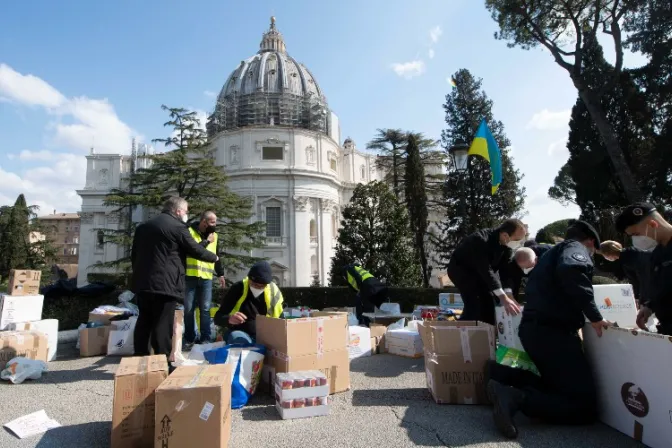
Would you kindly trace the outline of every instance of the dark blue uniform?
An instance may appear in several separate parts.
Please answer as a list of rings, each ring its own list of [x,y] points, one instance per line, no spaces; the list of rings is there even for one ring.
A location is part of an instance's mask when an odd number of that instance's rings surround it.
[[[523,278],[529,276],[529,274],[525,274],[513,258],[502,271],[501,276],[502,283],[504,288],[511,289],[514,298],[517,300],[520,294],[520,290]],[[534,251],[537,257],[537,262],[544,254],[550,250],[553,246],[548,244],[535,244],[534,245],[526,246]]]
[[[651,279],[651,259],[652,253],[640,250],[633,247],[627,247],[622,250],[619,259],[623,272],[628,281],[632,284],[635,296],[639,301],[641,305],[646,305],[650,301]]]
[[[660,322],[659,332],[668,335],[672,335],[672,242],[669,242],[666,246],[658,245],[651,254],[651,268],[650,299],[647,306],[651,308]]]
[[[596,387],[591,369],[585,356],[578,330],[584,326],[586,316],[592,322],[602,321],[602,317],[595,303],[592,284],[593,266],[588,249],[576,240],[566,240],[554,246],[541,257],[529,277],[525,293],[526,300],[519,330],[519,335],[525,350],[538,369],[540,377],[527,371],[498,365],[493,369],[491,378],[501,383],[520,389],[525,394],[519,409],[530,418],[539,418],[549,423],[564,424],[584,424],[594,422],[597,416]]]

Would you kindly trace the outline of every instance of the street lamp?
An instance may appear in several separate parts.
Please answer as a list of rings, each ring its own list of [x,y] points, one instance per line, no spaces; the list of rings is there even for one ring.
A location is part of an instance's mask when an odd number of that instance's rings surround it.
[[[461,142],[457,142],[449,148],[449,154],[453,162],[455,168],[457,172],[461,174],[465,172],[468,168],[468,151],[470,146],[465,143]]]
[[[469,163],[469,145],[461,141],[456,141],[454,145],[450,147],[448,151],[453,163],[455,170],[460,178],[466,174],[468,174],[469,209],[469,232],[475,230],[475,195],[472,172]],[[460,201],[458,208],[460,215],[466,215],[466,201]]]

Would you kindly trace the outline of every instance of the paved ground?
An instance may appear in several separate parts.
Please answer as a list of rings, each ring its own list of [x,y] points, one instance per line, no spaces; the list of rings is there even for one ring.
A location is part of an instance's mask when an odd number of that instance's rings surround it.
[[[438,406],[431,401],[426,389],[422,360],[411,360],[389,355],[379,355],[354,361],[352,365],[352,391],[335,396],[331,416],[304,420],[282,421],[277,415],[270,398],[256,397],[251,405],[240,411],[233,411],[232,448],[267,447],[266,440],[274,440],[272,445],[278,447],[332,447],[355,448],[424,446],[429,447],[526,447],[530,448],[587,446],[617,448],[643,446],[603,425],[584,428],[559,428],[533,425],[520,417],[521,438],[515,442],[504,441],[493,429],[490,408],[479,406]],[[0,431],[0,448],[38,447],[43,448],[108,447],[112,406],[113,376],[118,358],[97,358],[77,359],[73,346],[58,347],[62,351],[57,361],[50,363],[50,372],[40,380],[17,385],[0,384],[0,423],[5,423],[23,415],[43,409],[63,427],[29,439],[19,440],[4,429]]]

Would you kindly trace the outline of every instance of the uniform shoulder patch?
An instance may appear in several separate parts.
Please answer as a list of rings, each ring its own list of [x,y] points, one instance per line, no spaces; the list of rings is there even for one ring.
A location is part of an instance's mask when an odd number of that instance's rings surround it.
[[[578,253],[575,253],[571,255],[571,259],[572,258],[577,261],[582,262],[582,263],[587,261],[588,260],[587,257],[582,254]]]

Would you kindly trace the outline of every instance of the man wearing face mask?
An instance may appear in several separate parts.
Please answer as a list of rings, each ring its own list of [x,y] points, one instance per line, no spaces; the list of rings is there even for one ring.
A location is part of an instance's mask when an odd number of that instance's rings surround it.
[[[619,263],[623,273],[628,281],[633,287],[634,294],[638,304],[645,304],[649,303],[650,275],[651,268],[650,266],[651,252],[642,250],[632,247],[624,248],[618,241],[604,241],[600,246],[599,252],[607,261]]]
[[[486,370],[488,396],[493,403],[493,414],[495,425],[504,436],[511,438],[517,437],[518,431],[513,419],[515,414],[520,411],[530,418],[540,419],[550,424],[590,424],[597,419],[597,404],[596,387],[590,366],[583,350],[582,341],[578,333],[588,319],[598,336],[602,336],[602,329],[611,324],[602,318],[595,302],[592,283],[593,265],[591,258],[600,242],[599,236],[593,227],[582,221],[570,221],[565,240],[557,244],[542,256],[531,273],[526,288],[526,301],[518,333],[525,350],[538,369],[540,377],[522,369],[515,369],[488,363]]]
[[[672,335],[672,225],[665,220],[652,204],[644,203],[636,203],[625,208],[616,220],[616,227],[619,232],[623,232],[631,236],[634,248],[644,251],[651,252],[650,261],[650,291],[648,303],[644,304],[640,303],[640,308],[637,318],[638,327],[645,329],[645,325],[654,312],[660,323],[658,330],[661,334]]]
[[[536,244],[531,246],[518,248],[514,253],[513,259],[505,266],[502,277],[505,292],[512,295],[515,300],[519,300],[518,299],[523,278],[528,277],[530,273],[536,265],[539,258],[554,246],[545,244]]]
[[[188,256],[186,263],[186,293],[184,303],[185,345],[188,347],[197,341],[202,344],[212,342],[210,310],[212,301],[212,281],[215,274],[219,279],[220,288],[225,286],[224,271],[220,260],[214,263],[205,262]],[[189,232],[198,244],[213,253],[217,253],[218,237],[216,232],[217,218],[213,211],[205,211],[200,215],[200,220],[189,225]],[[196,305],[199,309],[200,316],[200,339],[196,333],[196,323],[194,314]]]
[[[526,226],[519,219],[508,219],[497,228],[479,230],[460,241],[452,255],[448,267],[447,273],[452,282],[459,289],[464,305],[464,309],[460,319],[482,321],[495,325],[495,300],[505,307],[507,313],[514,315],[520,313],[520,307],[510,294],[506,294],[503,288],[499,273],[511,259],[512,251],[522,246],[526,233]]]
[[[244,344],[254,343],[256,336],[256,317],[259,315],[276,318],[281,318],[283,311],[283,297],[278,286],[272,281],[272,272],[270,264],[265,261],[259,261],[252,266],[246,278],[233,284],[223,299],[215,317],[215,324],[222,327],[227,327],[228,331],[226,338],[227,344],[245,343]]]
[[[181,197],[171,197],[165,202],[162,213],[137,227],[133,240],[131,255],[132,268],[131,289],[137,296],[139,312],[134,335],[134,345],[136,357],[149,355],[149,343],[151,337],[151,344],[155,354],[170,355],[172,347],[173,324],[176,305],[185,299],[185,266],[187,256],[208,262],[217,262],[218,256],[197,243],[189,232],[186,223],[188,219],[188,202]]]

